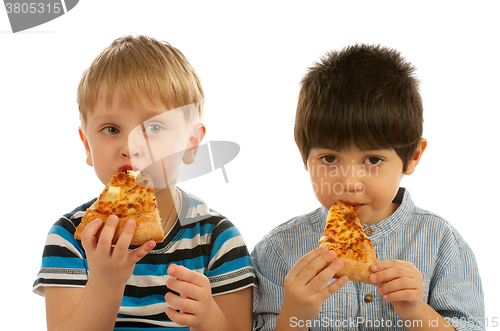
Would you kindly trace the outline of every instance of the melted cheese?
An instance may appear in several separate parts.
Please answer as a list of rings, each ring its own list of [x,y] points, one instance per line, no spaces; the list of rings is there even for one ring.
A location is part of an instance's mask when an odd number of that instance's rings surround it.
[[[135,214],[139,212],[150,212],[157,208],[155,199],[154,190],[151,185],[148,187],[140,186],[136,181],[137,178],[143,184],[152,184],[152,180],[148,174],[131,171],[125,173],[119,173],[113,176],[100,196],[95,205],[95,210],[101,213],[108,214],[115,214],[120,217],[123,217]]]
[[[327,223],[323,235],[320,240],[320,245],[325,245],[330,249],[335,251],[338,256],[351,256],[357,259],[363,259],[365,243],[364,242],[369,240],[364,233],[362,228],[352,206],[348,205],[341,201],[339,201],[330,208],[327,218]]]

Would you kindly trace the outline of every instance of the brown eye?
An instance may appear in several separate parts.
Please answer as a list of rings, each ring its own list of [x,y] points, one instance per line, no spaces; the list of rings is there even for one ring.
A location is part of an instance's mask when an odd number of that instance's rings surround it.
[[[120,132],[116,127],[112,126],[107,126],[109,127],[106,127],[102,129],[103,133],[107,134],[108,135],[114,135]]]
[[[371,156],[372,157],[368,157],[365,161],[366,164],[371,165],[376,165],[380,164],[383,160],[379,157]]]
[[[335,156],[331,155],[327,155],[320,158],[322,159],[324,163],[331,164],[336,162],[337,158]]]

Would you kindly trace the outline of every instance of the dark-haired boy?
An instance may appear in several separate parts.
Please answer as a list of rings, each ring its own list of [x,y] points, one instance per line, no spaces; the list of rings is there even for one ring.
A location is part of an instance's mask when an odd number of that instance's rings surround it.
[[[474,255],[459,233],[446,221],[434,213],[419,208],[414,205],[407,190],[399,187],[402,177],[413,173],[428,143],[422,138],[423,118],[422,104],[413,68],[397,51],[378,46],[356,45],[337,52],[330,52],[310,69],[302,81],[295,122],[295,139],[310,177],[315,195],[322,206],[311,213],[294,218],[274,229],[257,244],[251,255],[259,281],[254,314],[256,330],[328,330],[332,329],[353,330],[381,329],[436,330],[484,330],[484,301],[481,283]],[[378,262],[372,265],[371,284],[349,281],[346,276],[335,280],[331,278],[343,266],[332,251],[317,246],[325,225],[328,208],[339,199],[352,204],[376,250]]]

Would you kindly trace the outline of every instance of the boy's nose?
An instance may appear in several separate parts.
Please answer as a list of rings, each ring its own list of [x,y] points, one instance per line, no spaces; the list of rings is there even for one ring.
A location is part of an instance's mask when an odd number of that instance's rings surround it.
[[[351,179],[347,178],[344,184],[345,190],[347,193],[354,194],[359,193],[364,191],[364,185],[361,181],[357,180],[356,181],[353,177],[349,178]]]
[[[344,190],[348,193],[358,193],[364,191],[364,186],[362,178],[355,167],[353,165],[351,170],[350,168],[349,170],[344,172],[345,177],[344,175],[343,182]]]
[[[148,147],[144,135],[140,126],[133,129],[129,134],[127,140],[124,144],[121,151],[122,155],[131,159],[136,158],[141,158],[147,154],[147,149]]]

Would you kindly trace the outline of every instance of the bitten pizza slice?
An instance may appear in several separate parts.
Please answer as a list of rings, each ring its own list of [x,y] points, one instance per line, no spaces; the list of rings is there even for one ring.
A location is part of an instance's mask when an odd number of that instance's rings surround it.
[[[343,261],[343,267],[339,272],[334,275],[334,278],[339,278],[346,275],[352,280],[362,282],[369,283],[369,277],[372,273],[370,269],[371,264],[377,261],[375,248],[364,232],[359,220],[352,206],[340,200],[331,206],[327,217],[326,224],[323,235],[319,240],[320,246],[326,246],[331,250],[335,251],[339,259]]]
[[[94,204],[94,209],[88,209],[82,219],[75,232],[75,238],[81,240],[81,235],[85,227],[91,222],[98,218],[106,222],[109,216],[113,214],[119,217],[119,222],[113,238],[112,243],[116,243],[123,230],[127,220],[132,219],[136,222],[136,227],[131,244],[134,245],[141,245],[149,240],[153,240],[158,243],[162,242],[164,238],[162,227],[151,178],[149,174],[136,171],[129,170],[125,172],[120,172],[114,175],[107,184],[104,190]],[[99,238],[100,230],[97,235]]]

